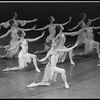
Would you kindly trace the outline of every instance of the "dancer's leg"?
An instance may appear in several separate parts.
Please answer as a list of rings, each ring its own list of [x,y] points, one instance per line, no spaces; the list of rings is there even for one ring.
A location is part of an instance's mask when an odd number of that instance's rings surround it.
[[[72,65],[76,65],[75,64],[73,60],[73,53],[72,55],[73,51],[74,50],[70,50],[69,52],[69,56],[70,62]]]
[[[11,71],[16,70],[14,71],[21,70],[24,68],[24,63],[22,59],[18,59],[19,66],[18,67],[14,67],[10,68],[8,67],[5,69],[1,71]]]
[[[100,58],[100,47],[98,46],[100,46],[99,42],[95,42],[94,40],[94,48],[96,48],[98,54],[98,58]]]
[[[33,63],[37,72],[41,72],[38,67],[37,62],[37,56],[32,54],[29,55],[33,58]]]
[[[26,87],[34,87],[38,86],[45,85],[49,86],[51,84],[48,82],[42,82],[36,83],[34,82],[30,84]]]
[[[66,75],[65,70],[61,68],[55,67],[55,69],[54,69],[56,73],[61,73],[62,80],[63,80],[65,84],[65,88],[69,88],[69,84],[68,86]]]

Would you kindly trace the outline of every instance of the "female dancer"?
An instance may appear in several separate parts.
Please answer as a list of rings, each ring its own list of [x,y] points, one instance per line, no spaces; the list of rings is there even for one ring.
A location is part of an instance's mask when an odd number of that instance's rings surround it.
[[[21,46],[22,49],[20,51],[18,55],[18,60],[19,66],[17,67],[9,68],[9,67],[3,70],[4,71],[18,70],[20,70],[24,69],[27,65],[27,63],[31,63],[32,59],[33,61],[33,63],[37,72],[41,72],[40,71],[37,65],[37,56],[33,54],[28,53],[28,42],[31,42],[36,41],[42,37],[43,37],[44,33],[42,33],[42,35],[34,39],[26,39],[24,38],[25,34],[21,34],[21,38],[15,46],[7,50],[11,50],[14,49],[18,46]]]
[[[65,48],[64,43],[65,45],[66,39],[66,35],[71,35],[72,37],[72,35],[81,33],[83,30],[78,31],[74,32],[63,32],[64,29],[62,25],[58,25],[57,27],[59,30],[59,32],[55,39],[55,41],[59,42],[58,43],[58,47],[61,48]],[[70,50],[68,51],[70,52],[60,52],[60,57],[59,62],[64,62],[66,57],[67,53],[69,53],[70,63],[74,65],[75,65],[75,64],[72,58],[73,56],[73,49],[72,49]],[[78,43],[79,42],[75,43],[78,44]]]
[[[98,54],[98,58],[100,58],[99,47],[99,42],[95,41],[94,38],[93,29],[100,29],[100,27],[89,26],[91,25],[91,22],[88,18],[87,20],[87,24],[85,28],[79,30],[83,30],[84,31],[80,33],[80,34],[83,34],[84,38],[83,39],[84,41],[83,42],[85,45],[85,50],[82,54],[81,52],[80,55],[84,55],[89,54],[95,47],[96,49]],[[77,42],[80,42],[82,40],[77,39]],[[73,34],[73,36],[76,35],[78,35],[79,33],[76,33],[78,34]],[[81,38],[80,37],[80,39],[81,39]]]
[[[88,49],[87,42],[84,40],[90,37],[92,38],[92,40],[94,40],[94,35],[93,32],[85,32],[84,30],[83,33],[78,34],[77,41],[76,42],[79,42],[79,45],[78,46],[79,46],[83,44],[85,45],[85,49],[84,52],[87,52],[89,48]],[[79,30],[84,29],[86,27],[92,24],[91,24],[94,21],[100,18],[100,17],[92,19],[91,20],[90,19],[87,21],[87,19],[85,13],[83,13],[83,19],[79,22],[78,25],[71,29],[69,29],[71,31],[77,28],[78,26],[81,26],[81,29]],[[75,34],[73,36],[75,36]],[[89,34],[89,33],[91,33]],[[77,34],[76,34],[77,35]],[[89,36],[90,35],[90,36]]]
[[[13,26],[17,27],[21,26],[25,26],[27,23],[31,23],[36,21],[39,20],[35,18],[32,20],[17,20],[18,15],[17,14],[15,11],[13,18],[11,20],[5,21],[7,22],[2,22],[0,25],[1,26],[5,27],[3,28],[8,28],[10,25],[9,21],[10,22],[12,20],[13,20],[14,24],[13,22]]]
[[[23,30],[17,27],[16,26],[14,20],[10,20],[9,23],[11,27],[11,29],[7,31],[7,33],[1,36],[0,37],[1,38],[3,38],[9,35],[10,33],[11,39],[11,40],[9,44],[10,45],[4,46],[1,47],[4,48],[11,48],[16,45],[16,44],[20,38],[18,34],[18,33],[22,34],[20,33],[25,34],[24,30],[25,31],[28,31],[33,29],[34,28],[29,29],[25,29]],[[7,50],[6,54],[4,56],[0,56],[0,58],[8,58],[13,59],[14,57],[18,57],[15,55],[18,55],[19,49],[19,47],[15,48],[17,49],[9,50]]]
[[[45,45],[44,50],[40,51],[36,51],[35,53],[40,53],[47,52],[50,48],[50,46],[52,42],[51,42],[53,38],[54,40],[56,33],[56,26],[58,25],[62,25],[63,26],[67,24],[71,21],[71,17],[70,16],[69,21],[66,22],[62,24],[53,23],[55,22],[55,20],[53,16],[50,16],[49,20],[50,18],[50,24],[45,26],[45,27],[37,29],[33,29],[37,31],[40,30],[48,29],[50,34],[49,33],[49,37],[48,35],[45,42]]]
[[[50,85],[50,81],[56,81],[57,73],[61,73],[62,80],[64,81],[65,87],[65,88],[69,88],[69,86],[66,79],[66,74],[64,69],[57,67],[58,60],[60,55],[59,56],[59,52],[67,52],[72,49],[76,47],[78,45],[74,45],[74,46],[70,48],[65,48],[67,47],[63,48],[58,48],[56,41],[53,40],[52,46],[50,50],[48,52],[46,56],[47,57],[45,57],[42,59],[38,61],[42,62],[48,59],[49,59],[48,64],[47,64],[45,69],[43,78],[41,82],[37,83],[34,82],[27,86],[28,87],[34,87],[42,85]]]

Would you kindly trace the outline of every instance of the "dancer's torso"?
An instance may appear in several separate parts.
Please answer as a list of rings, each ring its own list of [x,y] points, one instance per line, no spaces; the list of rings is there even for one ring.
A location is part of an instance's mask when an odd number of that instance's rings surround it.
[[[54,38],[56,33],[55,26],[56,25],[49,25],[49,29],[50,35],[48,35],[52,38]]]
[[[28,51],[28,42],[24,39],[21,44],[21,45],[23,52],[27,53]]]

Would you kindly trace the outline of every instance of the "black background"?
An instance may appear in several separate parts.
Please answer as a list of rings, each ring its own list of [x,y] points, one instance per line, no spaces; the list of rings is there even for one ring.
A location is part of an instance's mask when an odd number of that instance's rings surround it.
[[[100,16],[100,2],[68,2],[41,2],[43,1],[39,2],[34,1],[36,2],[25,2],[27,3],[21,2],[0,2],[0,23],[3,22],[7,21],[7,20],[11,19],[14,14],[14,12],[17,12],[18,16],[18,18],[16,19],[23,20],[30,20],[36,18],[34,17],[38,18],[38,21],[34,22],[23,27],[24,28],[29,28],[33,27],[33,25],[37,24],[37,28],[43,27],[49,23],[48,17],[50,16],[54,16],[55,20],[56,20],[55,23],[62,23],[67,22],[70,16],[72,17],[72,21],[67,25],[65,26],[65,30],[63,31],[69,31],[66,29],[74,27],[80,21],[79,14],[84,12],[85,14],[86,12],[87,17],[91,19]],[[27,36],[25,37],[32,38],[39,36],[44,31],[37,31],[39,32],[33,31],[29,31],[31,32],[26,32],[27,34]],[[99,39],[100,35],[97,34],[98,31],[100,31],[99,28],[98,30],[94,30],[95,38],[96,41],[100,41]],[[98,20],[94,22],[93,21],[92,26],[100,26],[100,20]],[[8,29],[1,28],[0,31],[1,35],[6,33]],[[45,39],[48,34],[49,34],[47,29],[44,37],[39,40],[42,40],[44,42]],[[70,37],[70,36],[66,39],[74,40],[77,38],[75,37]]]

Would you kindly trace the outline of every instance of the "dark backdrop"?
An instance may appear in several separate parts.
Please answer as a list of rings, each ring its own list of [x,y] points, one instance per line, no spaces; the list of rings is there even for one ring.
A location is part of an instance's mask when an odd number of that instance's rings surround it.
[[[3,3],[1,1],[0,6],[0,23],[7,20],[11,19],[14,14],[14,12],[17,12],[18,14],[18,18],[16,19],[25,20],[30,20],[36,18],[34,17],[38,18],[38,21],[30,24],[28,24],[24,27],[22,28],[30,28],[34,25],[36,24],[37,26],[37,28],[42,27],[43,27],[48,24],[49,24],[48,17],[50,16],[54,16],[55,20],[56,18],[56,23],[63,23],[67,21],[70,16],[73,18],[71,22],[67,25],[65,26],[65,30],[63,31],[67,31],[68,28],[74,27],[78,23],[80,19],[79,18],[79,14],[83,12],[85,12],[88,17],[88,18],[93,19],[91,18],[99,17],[100,15],[100,3],[98,2],[84,2],[86,3],[80,2],[59,2],[61,3],[53,2],[44,2],[46,3],[40,2],[41,3],[32,2],[28,3],[30,2],[25,3],[17,2],[18,3],[14,2],[10,3],[11,2]],[[29,31],[31,32],[26,32],[27,34],[27,36],[25,37],[32,38],[36,37],[42,34],[40,33],[44,31],[37,31],[39,32],[33,31]],[[39,40],[38,43],[44,42],[45,39],[48,34],[49,34],[47,29],[44,37]],[[99,39],[100,35],[97,34],[97,31],[100,31],[100,30],[94,30],[95,38],[95,40],[100,41]],[[0,33],[1,35],[6,33],[8,29],[1,28],[0,31]],[[97,22],[92,23],[93,26],[100,26],[100,20],[96,21]],[[67,37],[68,40],[75,41],[76,39],[76,37],[69,37],[71,36]],[[5,43],[5,44],[8,43],[9,40],[8,39],[7,41],[6,38],[0,40],[1,41],[2,41],[6,40],[6,41]],[[0,42],[0,43],[1,45],[2,43]],[[40,41],[41,39],[41,42],[39,42]]]

